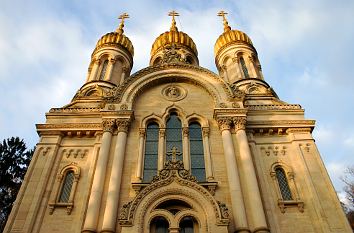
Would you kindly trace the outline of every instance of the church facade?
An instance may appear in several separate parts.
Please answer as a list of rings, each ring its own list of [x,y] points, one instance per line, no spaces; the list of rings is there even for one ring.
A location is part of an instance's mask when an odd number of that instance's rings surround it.
[[[108,33],[100,38],[92,54],[86,81],[69,104],[61,108],[52,108],[46,115],[46,123],[36,125],[40,139],[24,181],[6,226],[5,232],[69,233],[165,233],[229,233],[269,233],[347,233],[351,231],[311,134],[316,122],[304,118],[304,111],[299,104],[289,104],[279,99],[275,92],[264,79],[256,50],[250,38],[243,32],[231,29],[222,10],[218,15],[223,18],[224,32],[217,38],[214,49],[218,75],[199,65],[197,48],[191,37],[176,28],[175,17],[179,14],[173,11],[171,28],[156,38],[151,50],[150,66],[131,74],[134,51],[133,45],[123,29],[127,13],[120,16],[121,23],[115,32]]]

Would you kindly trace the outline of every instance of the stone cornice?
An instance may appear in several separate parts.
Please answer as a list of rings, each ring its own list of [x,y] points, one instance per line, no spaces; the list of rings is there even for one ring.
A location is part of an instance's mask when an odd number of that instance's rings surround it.
[[[221,117],[229,117],[242,116],[246,116],[247,112],[247,109],[235,108],[222,108],[218,109],[214,109],[213,119],[217,119]]]
[[[302,110],[301,106],[297,104],[286,104],[282,105],[278,104],[280,105],[251,105],[245,106],[248,110],[252,111],[256,111],[273,110]]]

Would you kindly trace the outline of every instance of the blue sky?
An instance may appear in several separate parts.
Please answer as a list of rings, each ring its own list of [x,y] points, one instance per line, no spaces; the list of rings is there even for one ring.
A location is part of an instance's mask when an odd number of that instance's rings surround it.
[[[177,20],[177,26],[192,37],[198,48],[200,65],[216,72],[214,61],[213,48],[216,39],[222,32],[222,22],[215,14],[222,9],[229,12],[228,17],[230,26],[246,32],[251,38],[258,52],[265,79],[274,89],[282,100],[294,104],[300,104],[305,110],[306,119],[316,119],[316,128],[313,134],[329,173],[337,191],[342,191],[342,183],[339,179],[346,167],[354,164],[354,125],[352,120],[354,111],[354,43],[354,1],[308,0],[289,1],[271,0],[245,0],[225,1],[219,0],[161,1],[93,1],[65,0],[61,1],[47,0],[1,0],[0,19],[0,91],[2,95],[0,121],[0,139],[16,136],[22,137],[31,147],[39,140],[35,130],[35,124],[45,122],[45,113],[52,107],[60,107],[68,103],[84,82],[91,54],[97,41],[103,34],[115,30],[118,24],[117,15],[127,11],[131,17],[126,21],[125,32],[134,44],[135,51],[133,72],[148,66],[151,45],[156,37],[169,28],[170,22],[167,12],[174,9],[182,15]]]

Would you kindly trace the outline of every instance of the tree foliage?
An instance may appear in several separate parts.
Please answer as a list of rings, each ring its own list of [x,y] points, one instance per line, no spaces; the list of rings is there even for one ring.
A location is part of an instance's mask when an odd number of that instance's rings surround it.
[[[1,233],[5,225],[8,217],[10,213],[20,187],[33,154],[35,148],[28,150],[23,140],[18,137],[12,137],[7,139],[0,143],[0,231]]]
[[[344,190],[346,194],[346,200],[347,198],[346,207],[346,214],[349,222],[354,232],[354,166],[351,166],[350,168],[349,166],[345,172],[345,175],[341,179],[345,184]]]

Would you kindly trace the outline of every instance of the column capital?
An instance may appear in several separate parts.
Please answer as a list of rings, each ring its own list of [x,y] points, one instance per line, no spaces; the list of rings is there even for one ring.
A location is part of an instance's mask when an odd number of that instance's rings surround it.
[[[225,130],[229,130],[231,129],[232,119],[231,117],[221,117],[217,119],[217,121],[219,128],[221,131]]]
[[[141,137],[145,137],[146,133],[146,129],[144,128],[140,128],[139,131],[139,136]]]
[[[246,128],[246,124],[247,120],[245,116],[239,116],[237,117],[233,117],[232,119],[235,127],[236,133],[239,130],[245,130]]]
[[[130,119],[116,119],[116,123],[118,131],[119,132],[125,132],[127,133],[129,129],[130,123]]]
[[[189,135],[189,128],[188,127],[184,127],[182,128],[183,136],[184,137],[188,137]]]
[[[104,132],[109,132],[113,133],[115,125],[115,120],[113,119],[103,119],[102,123],[103,131]]]
[[[164,129],[159,129],[159,137],[160,137],[164,138],[165,136],[166,130]]]
[[[203,127],[202,129],[202,133],[203,137],[209,137],[210,132],[210,128],[208,127]]]

